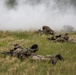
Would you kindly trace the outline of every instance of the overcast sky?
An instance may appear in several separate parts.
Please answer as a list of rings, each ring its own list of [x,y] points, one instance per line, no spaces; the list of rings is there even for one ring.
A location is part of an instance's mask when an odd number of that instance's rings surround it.
[[[62,4],[58,7],[57,3],[53,0],[47,0],[47,2],[46,4],[46,2],[44,3],[43,1],[40,3],[32,5],[29,3],[30,4],[26,3],[25,5],[24,0],[21,0],[19,1],[17,6],[15,7],[17,8],[13,8],[9,9],[5,6],[4,1],[6,0],[0,0],[0,30],[28,30],[33,29],[31,30],[36,29],[40,29],[43,25],[47,25],[51,27],[51,28],[55,30],[55,29],[58,30],[63,28],[63,25],[70,25],[74,27],[76,30],[76,15],[75,13],[76,11],[73,6],[68,4],[69,5],[63,6]],[[49,1],[50,1],[49,3],[48,1]]]

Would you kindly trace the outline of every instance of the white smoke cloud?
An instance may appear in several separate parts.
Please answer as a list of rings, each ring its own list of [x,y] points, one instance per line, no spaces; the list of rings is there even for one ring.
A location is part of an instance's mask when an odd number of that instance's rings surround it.
[[[65,9],[59,10],[59,8],[57,6],[56,2],[55,2],[52,0],[49,2],[47,2],[48,3],[50,3],[46,5],[46,2],[44,3],[41,3],[36,5],[32,5],[27,3],[25,4],[26,1],[24,0],[23,1],[21,0],[18,2],[18,6],[14,9],[7,9],[4,4],[4,1],[6,0],[2,0],[1,2],[0,0],[0,30],[21,30],[19,29],[23,30],[38,29],[42,27],[43,25],[47,25],[51,27],[51,28],[55,30],[55,29],[59,30],[57,29],[62,29],[63,27],[63,25],[70,25],[74,27],[76,30],[76,23],[75,19],[76,21],[76,16],[74,12],[74,10],[72,6],[68,7],[67,11],[63,10]]]

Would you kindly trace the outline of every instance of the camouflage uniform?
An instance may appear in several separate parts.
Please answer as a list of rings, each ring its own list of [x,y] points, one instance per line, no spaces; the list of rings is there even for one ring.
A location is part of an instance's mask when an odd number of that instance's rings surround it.
[[[26,49],[21,48],[23,47],[19,47],[14,51],[13,52],[13,57],[18,57],[18,58],[23,56],[26,51]]]
[[[62,58],[61,54],[53,55],[49,55],[45,56],[39,55],[35,53],[38,49],[38,46],[39,45],[35,44],[29,48],[25,49],[20,46],[17,44],[15,44],[13,49],[8,52],[1,53],[4,54],[9,54],[14,57],[16,57],[22,59],[24,57],[28,57],[34,60],[45,61],[51,62],[52,64],[56,64],[57,60],[63,60],[63,56]]]
[[[48,34],[54,35],[54,32],[51,28],[47,26],[43,26],[42,29],[43,33]]]
[[[60,37],[62,38],[58,38],[54,41],[57,42],[63,42],[61,43],[65,42],[64,38]]]
[[[56,64],[58,60],[64,60],[62,56],[61,55],[61,54],[54,55],[50,55],[44,56],[36,54],[31,54],[30,58],[34,60],[43,61],[48,61],[50,64],[50,62],[55,65]]]
[[[68,33],[66,33],[64,37],[63,37],[66,42],[68,42],[69,38]]]
[[[18,45],[17,45],[15,50],[13,52],[13,56],[15,57],[22,58],[24,56],[28,57],[33,53],[34,53],[38,50],[38,46],[39,45],[35,44],[29,48],[27,48],[25,49]]]
[[[28,57],[34,60],[43,61],[47,61],[53,63],[51,64],[56,64],[57,62],[57,60],[63,60],[63,56],[62,58],[61,54],[53,55],[46,55],[48,56],[39,55],[35,53],[38,49],[38,45],[36,44],[35,44],[29,48],[25,49],[24,49],[20,46],[16,46],[16,50],[14,50],[13,55],[14,56],[19,57],[17,58],[22,58],[23,56]]]
[[[55,41],[56,39],[53,35],[51,38],[47,38],[48,40],[52,40]]]

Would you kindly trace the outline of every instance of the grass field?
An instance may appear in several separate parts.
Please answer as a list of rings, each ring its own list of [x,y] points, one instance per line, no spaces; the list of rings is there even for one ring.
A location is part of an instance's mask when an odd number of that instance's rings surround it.
[[[61,43],[57,42],[57,43],[52,42],[46,39],[46,38],[52,36],[50,35],[42,35],[35,33],[33,32],[35,31],[16,31],[12,32],[8,31],[0,31],[0,52],[7,51],[8,51],[13,48],[13,44],[17,43],[22,46],[22,47],[27,48],[33,45],[34,44],[38,44],[39,48],[38,52],[37,53],[37,54],[46,55],[50,54],[52,55],[60,53],[64,57],[64,61],[58,61],[56,65],[50,64],[52,63],[37,61],[32,61],[31,59],[27,58],[26,58],[22,61],[15,57],[12,57],[8,56],[4,57],[3,55],[0,55],[0,75],[76,75],[76,44],[72,43],[66,43],[68,42]],[[71,33],[69,34],[70,38],[76,39],[76,33]]]

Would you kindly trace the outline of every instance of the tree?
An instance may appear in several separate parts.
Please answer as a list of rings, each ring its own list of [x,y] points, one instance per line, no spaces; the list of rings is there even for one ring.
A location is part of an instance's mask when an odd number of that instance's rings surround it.
[[[64,27],[63,25],[64,31],[69,32],[71,32],[75,29],[70,25],[64,25]]]
[[[6,4],[8,8],[12,8],[16,6],[17,5],[17,1],[15,0],[6,0]]]

